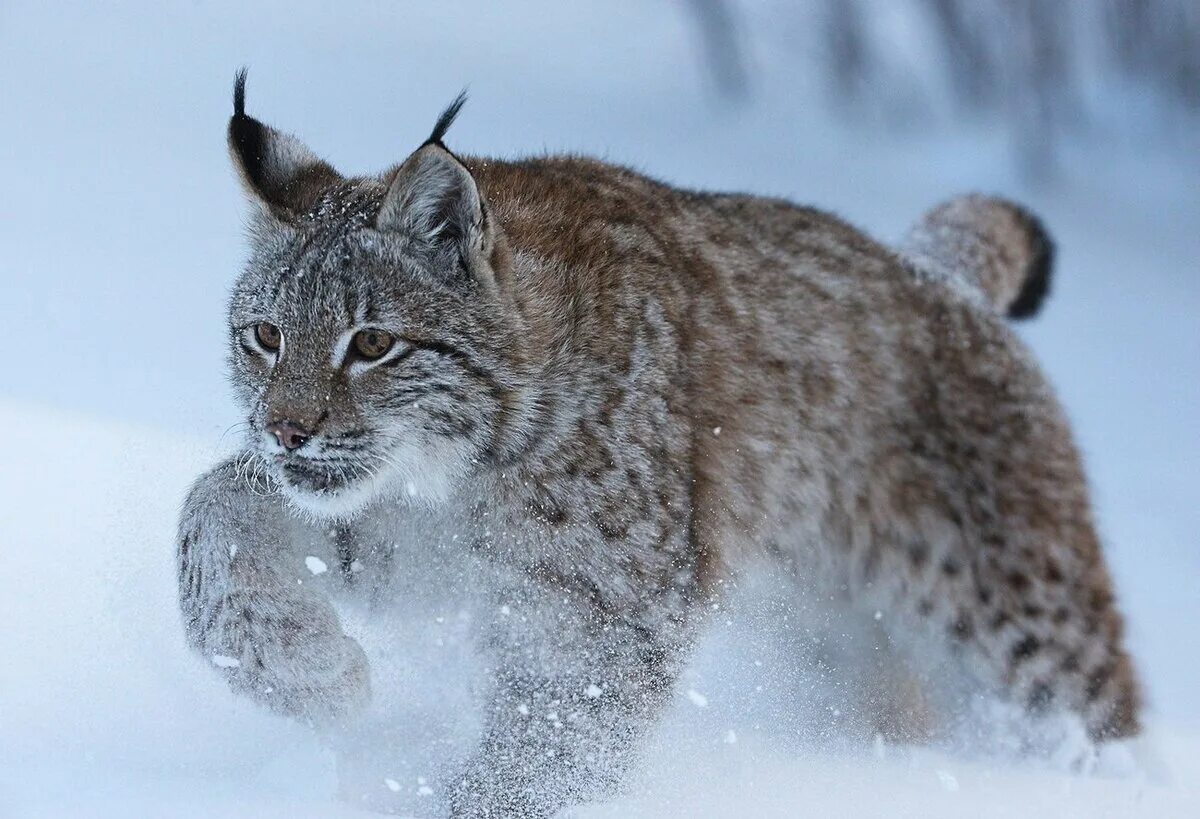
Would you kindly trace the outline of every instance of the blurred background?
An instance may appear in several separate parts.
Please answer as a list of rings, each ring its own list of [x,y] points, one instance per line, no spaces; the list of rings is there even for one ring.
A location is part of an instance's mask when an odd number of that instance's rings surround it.
[[[456,151],[507,158],[558,150],[594,154],[681,186],[780,195],[836,212],[885,241],[896,241],[925,208],[954,193],[975,189],[1014,196],[1040,213],[1059,243],[1059,267],[1044,313],[1020,329],[1063,396],[1089,464],[1099,516],[1164,749],[1200,749],[1200,663],[1189,631],[1200,614],[1200,74],[1200,4],[1189,0],[650,0],[615,2],[163,2],[52,3],[0,0],[0,345],[6,359],[0,406],[6,436],[0,472],[0,728],[0,815],[85,815],[196,804],[268,793],[262,812],[293,816],[297,800],[329,792],[330,761],[307,735],[235,701],[183,649],[174,607],[171,541],[177,504],[192,476],[235,443],[225,432],[240,419],[224,383],[224,299],[243,259],[243,203],[223,143],[234,71],[249,66],[248,111],[300,137],[344,173],[375,172],[397,162],[422,141],[439,111],[464,86],[471,98],[447,140]],[[689,671],[711,704],[692,736],[754,735],[721,695],[721,662]],[[963,814],[955,792],[897,787],[891,798],[900,815]],[[1064,801],[1058,785],[1026,784],[1056,816],[1085,815],[1096,803]],[[1120,789],[1104,798],[1124,806],[1144,797]],[[845,791],[845,778],[829,775],[830,793]],[[743,755],[741,781],[760,761]]]
[[[1009,140],[1017,168],[1029,183],[1054,181],[1059,147],[1075,141],[1148,140],[1174,143],[1193,135],[1200,106],[1200,6],[1189,0],[1079,0],[1070,3],[1039,0],[813,0],[797,3],[752,4],[710,0],[691,0],[711,84],[729,101],[749,99],[754,93],[758,54],[773,49],[791,57],[794,68],[816,73],[822,80],[825,100],[835,112],[909,136],[956,130],[968,124],[993,128]]]

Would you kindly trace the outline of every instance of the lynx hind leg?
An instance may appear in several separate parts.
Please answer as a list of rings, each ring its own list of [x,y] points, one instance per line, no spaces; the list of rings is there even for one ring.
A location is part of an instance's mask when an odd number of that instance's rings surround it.
[[[1028,746],[1054,754],[1058,734],[1067,741],[1070,730],[1048,730],[1074,718],[1092,742],[1131,736],[1138,731],[1138,692],[1131,662],[1122,645],[1122,624],[1090,527],[1059,519],[1045,527],[973,530],[946,522],[906,541],[894,551],[895,565],[889,570],[906,578],[891,588],[886,625],[899,642],[913,647],[913,655],[935,666],[946,662],[962,671],[1011,714],[1020,714]],[[1017,720],[1004,720],[1016,729]]]
[[[867,698],[866,703],[874,735],[890,743],[925,743],[940,732],[943,726],[938,718],[927,675],[919,673],[917,668],[903,652],[893,645],[883,628],[878,628],[877,633],[878,651],[874,652],[874,667],[869,670],[874,683]]]
[[[931,700],[925,670],[910,660],[905,650],[893,641],[882,624],[882,611],[864,616],[856,607],[824,600],[820,615],[802,626],[803,639],[798,646],[788,646],[790,655],[801,660],[807,677],[801,682],[807,687],[808,709],[817,721],[812,728],[820,731],[825,729],[827,718],[839,736],[866,740],[879,739],[892,744],[925,743],[938,732],[939,723]]]

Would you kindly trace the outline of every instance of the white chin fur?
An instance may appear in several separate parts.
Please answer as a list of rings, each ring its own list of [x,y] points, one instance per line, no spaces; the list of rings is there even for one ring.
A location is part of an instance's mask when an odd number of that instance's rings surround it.
[[[361,512],[374,500],[382,494],[381,489],[374,480],[367,480],[335,492],[316,493],[298,489],[285,483],[282,487],[282,493],[287,502],[298,511],[319,519],[347,519],[355,517]]]
[[[450,447],[436,457],[413,448],[400,447],[391,452],[387,466],[372,476],[332,492],[311,492],[294,487],[281,479],[283,497],[298,511],[319,519],[348,519],[356,517],[375,501],[382,499],[394,499],[421,502],[433,506],[444,502],[451,493],[454,480],[453,466],[461,463],[461,453]]]

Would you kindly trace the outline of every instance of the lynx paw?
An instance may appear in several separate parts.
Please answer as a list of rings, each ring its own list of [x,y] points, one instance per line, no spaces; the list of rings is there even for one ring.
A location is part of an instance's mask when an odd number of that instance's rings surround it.
[[[370,699],[370,671],[367,657],[357,642],[343,633],[331,613],[309,611],[286,615],[267,615],[247,610],[241,651],[226,663],[233,685],[274,710],[320,725],[325,725],[353,717],[366,707]]]

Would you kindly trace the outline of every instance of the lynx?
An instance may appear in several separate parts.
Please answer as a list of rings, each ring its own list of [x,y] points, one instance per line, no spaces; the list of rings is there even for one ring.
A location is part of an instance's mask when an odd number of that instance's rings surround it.
[[[443,140],[464,99],[444,111],[428,140],[399,165],[377,176],[344,177],[297,140],[245,114],[244,71],[237,78],[228,137],[232,158],[253,206],[250,259],[229,301],[229,367],[249,428],[243,452],[198,479],[184,504],[177,543],[179,594],[187,638],[237,690],[280,712],[326,728],[352,719],[389,680],[373,678],[366,654],[344,631],[329,595],[367,579],[380,595],[403,569],[389,544],[417,537],[419,547],[456,553],[473,566],[472,582],[491,602],[477,632],[492,677],[482,742],[448,788],[446,808],[454,817],[545,816],[610,792],[665,703],[712,604],[750,562],[775,562],[792,578],[797,593],[840,598],[850,613],[881,620],[890,641],[964,670],[978,687],[1037,720],[1069,714],[1097,743],[1137,733],[1139,697],[1076,448],[1054,393],[1005,319],[1033,314],[1047,291],[1053,246],[1037,220],[1005,199],[968,195],[929,211],[899,249],[884,246],[829,214],[776,199],[679,190],[615,165],[571,155],[504,161],[456,155]],[[340,558],[320,583],[301,581],[314,543],[330,546]]]

